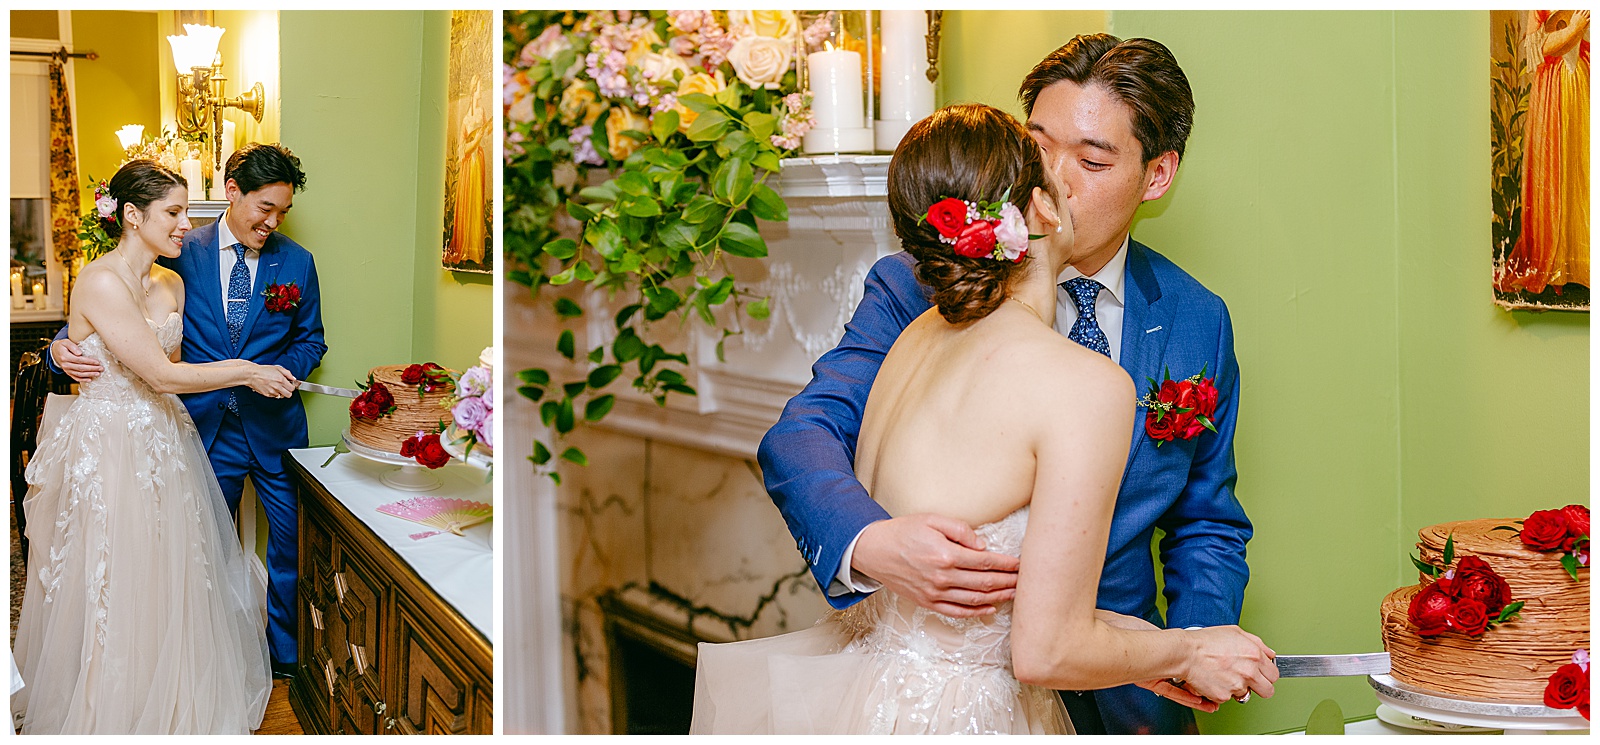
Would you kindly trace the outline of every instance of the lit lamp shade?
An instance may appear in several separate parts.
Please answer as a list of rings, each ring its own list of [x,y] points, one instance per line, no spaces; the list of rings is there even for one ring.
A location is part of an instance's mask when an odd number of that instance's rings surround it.
[[[134,147],[142,142],[144,125],[125,125],[121,129],[117,130],[116,135],[124,150]]]
[[[222,28],[195,24],[184,24],[186,36],[167,36],[172,49],[175,67],[180,73],[184,73],[196,67],[210,67],[215,59],[221,35],[226,31]]]

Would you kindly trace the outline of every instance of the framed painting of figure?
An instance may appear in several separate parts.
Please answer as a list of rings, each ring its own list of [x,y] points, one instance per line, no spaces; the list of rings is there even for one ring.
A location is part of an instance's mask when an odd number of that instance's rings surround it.
[[[445,193],[442,260],[444,268],[457,271],[493,273],[493,183],[489,165],[493,143],[490,134],[494,126],[494,99],[493,56],[490,43],[493,14],[489,11],[456,11],[451,12],[450,50],[448,68]]]
[[[1588,311],[1590,291],[1589,75],[1590,71],[1589,10],[1518,10],[1490,12],[1491,95],[1493,290],[1496,303],[1509,309],[1520,308]]]

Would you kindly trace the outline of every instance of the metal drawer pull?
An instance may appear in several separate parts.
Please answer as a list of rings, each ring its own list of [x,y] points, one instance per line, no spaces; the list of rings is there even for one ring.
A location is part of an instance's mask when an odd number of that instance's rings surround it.
[[[385,730],[394,730],[397,725],[397,720],[393,718],[387,718],[385,722]]]
[[[375,715],[380,716],[386,713],[387,708],[386,703],[381,701],[373,703],[372,709]]]

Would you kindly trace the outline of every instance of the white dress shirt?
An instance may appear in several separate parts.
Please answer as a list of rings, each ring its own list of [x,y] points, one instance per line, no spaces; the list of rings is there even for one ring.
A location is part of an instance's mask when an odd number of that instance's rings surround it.
[[[1120,363],[1120,352],[1125,301],[1125,277],[1129,237],[1125,236],[1122,245],[1110,261],[1090,278],[1107,288],[1097,296],[1095,305],[1097,322],[1107,338],[1112,360]],[[854,549],[860,537],[859,532],[844,551],[839,569],[827,590],[827,596],[835,597],[853,592],[874,592],[882,587],[881,583],[853,569],[851,565]],[[1064,336],[1068,335],[1078,316],[1076,305],[1070,293],[1058,285],[1083,275],[1079,270],[1069,265],[1058,276],[1057,303],[1055,329]]]
[[[217,221],[218,226],[220,283],[224,315],[226,315],[231,274],[237,259],[237,255],[232,246],[239,241],[233,236],[226,222],[228,214],[226,211]],[[246,246],[245,254],[245,264],[249,274],[252,293],[260,254],[260,250]]]

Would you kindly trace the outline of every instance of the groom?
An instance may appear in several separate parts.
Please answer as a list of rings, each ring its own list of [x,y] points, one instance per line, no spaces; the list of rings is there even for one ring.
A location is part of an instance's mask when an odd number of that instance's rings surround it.
[[[226,195],[230,205],[220,220],[187,233],[180,258],[158,260],[181,276],[185,289],[183,361],[197,364],[235,358],[284,367],[302,381],[319,365],[325,352],[318,280],[311,253],[276,231],[291,209],[293,194],[305,186],[299,159],[282,145],[253,143],[235,152],[226,162]],[[284,465],[285,450],[308,446],[306,413],[298,394],[284,400],[264,397],[244,386],[181,396],[204,442],[222,491],[236,518],[246,475],[253,481],[270,526],[266,560],[269,578],[267,632],[275,677],[291,677],[296,663],[297,499]],[[81,382],[101,373],[100,362],[83,356],[63,331],[52,344],[53,367]],[[299,291],[298,301],[266,306],[266,294],[292,286]]]
[[[1234,439],[1240,379],[1228,313],[1223,301],[1168,259],[1128,237],[1137,207],[1166,193],[1174,178],[1192,122],[1193,98],[1186,78],[1168,49],[1155,41],[1098,34],[1077,37],[1042,60],[1022,83],[1020,94],[1032,134],[1068,191],[1067,199],[1081,257],[1059,277],[1056,330],[1119,363],[1142,391],[1148,378],[1214,376],[1220,395],[1215,412],[1216,431],[1155,446],[1139,415],[1117,501],[1098,596],[1098,607],[1170,627],[1237,625],[1248,573],[1244,552],[1252,527],[1235,495]],[[839,345],[818,359],[812,380],[763,439],[758,455],[767,488],[833,607],[847,607],[883,586],[939,613],[974,616],[1014,596],[1018,561],[1011,557],[984,552],[971,526],[932,514],[891,517],[869,497],[851,468],[863,410],[883,357],[904,328],[931,304],[913,273],[914,259],[902,252],[879,260],[866,279],[865,293]],[[1192,710],[1130,684],[1109,690],[1061,693],[1078,733],[1196,733]],[[1165,624],[1156,606],[1156,585],[1150,547],[1155,529],[1162,530],[1160,549],[1168,611]]]

